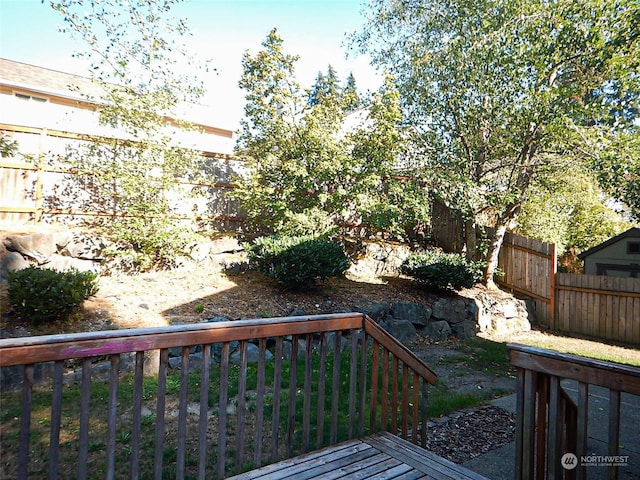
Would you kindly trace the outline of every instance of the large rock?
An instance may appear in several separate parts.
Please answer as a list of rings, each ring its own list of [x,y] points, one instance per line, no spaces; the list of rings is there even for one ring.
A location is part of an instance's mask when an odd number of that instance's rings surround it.
[[[407,344],[415,342],[418,338],[416,329],[411,321],[403,319],[397,319],[393,317],[386,317],[379,325],[403,344]]]
[[[457,323],[468,319],[467,302],[462,297],[447,298],[441,297],[432,305],[432,316],[439,320],[444,320],[450,323]]]
[[[87,272],[100,273],[101,269],[100,263],[88,260],[55,254],[52,255],[47,263],[42,265],[43,268],[47,268],[62,272],[74,269],[80,272]]]
[[[51,255],[57,252],[57,245],[55,235],[42,233],[43,234],[21,235],[11,235],[6,237],[3,242],[7,250],[19,253],[34,260],[39,264],[43,264],[49,261]]]
[[[355,312],[362,313],[366,315],[376,322],[380,322],[389,312],[390,306],[389,302],[382,302],[373,301],[369,302],[366,302],[359,305],[353,305],[351,309]]]
[[[107,242],[105,239],[98,237],[87,237],[79,235],[74,235],[70,241],[65,245],[62,251],[63,255],[80,259],[91,260],[104,260],[103,251],[107,246]]]
[[[404,319],[409,321],[415,325],[423,326],[427,325],[432,315],[432,309],[426,305],[409,302],[397,302],[392,304],[390,314],[397,319]]]
[[[8,272],[24,269],[29,267],[29,263],[20,253],[16,252],[10,252],[4,256],[0,260],[0,284],[3,284],[7,282]]]
[[[463,321],[451,325],[451,330],[455,337],[463,339],[475,337],[476,335],[477,325],[475,321]]]
[[[365,242],[362,246],[362,251],[359,259],[351,265],[349,271],[358,276],[391,275],[397,275],[401,264],[411,252],[410,246],[401,244],[370,242]]]
[[[531,320],[535,316],[529,311],[526,301],[517,299],[512,297],[497,298],[484,292],[478,292],[475,297],[478,312],[477,317],[478,331],[501,335],[523,331],[529,331],[531,328]]]
[[[435,341],[446,340],[452,333],[452,329],[448,322],[442,320],[438,321],[433,321],[428,323],[424,331],[427,337]]]
[[[260,350],[258,346],[252,343],[247,343],[247,363],[251,364],[259,362],[259,356]],[[240,365],[241,361],[241,353],[239,349],[231,353],[230,359],[230,363],[234,365]],[[269,350],[265,350],[265,360],[270,362],[273,358],[273,354]]]

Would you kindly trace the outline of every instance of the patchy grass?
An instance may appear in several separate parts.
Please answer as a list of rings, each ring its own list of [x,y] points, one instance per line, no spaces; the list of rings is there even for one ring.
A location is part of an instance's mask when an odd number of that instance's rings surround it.
[[[297,363],[294,399],[291,398],[292,362],[282,361],[282,381],[277,388],[273,385],[275,363],[269,361],[265,366],[266,393],[264,398],[263,425],[256,425],[258,372],[257,364],[249,364],[246,373],[246,403],[248,412],[245,418],[245,456],[242,465],[251,466],[246,460],[253,458],[253,437],[259,428],[263,429],[263,454],[270,455],[271,425],[275,419],[273,409],[275,394],[280,396],[279,431],[281,449],[286,445],[290,414],[295,420],[292,441],[297,454],[303,443],[303,416],[308,415],[310,445],[315,446],[319,416],[321,420],[323,444],[328,444],[331,436],[333,369],[333,356],[329,353],[326,365],[324,403],[319,405],[320,397],[317,387],[321,369],[319,355],[314,355],[311,364],[311,395],[305,396],[305,363],[302,358]],[[228,401],[226,438],[228,473],[238,472],[235,460],[238,420],[235,410],[237,406],[241,374],[239,366],[230,365],[228,378],[221,378],[219,364],[212,364],[208,402],[209,470],[215,471],[219,423],[219,400],[223,384],[227,385]],[[87,445],[89,461],[89,478],[104,478],[107,457],[107,421],[110,383],[97,379],[91,382],[89,436]],[[46,478],[48,470],[52,396],[50,385],[34,387],[32,399],[29,478]],[[77,476],[77,463],[80,438],[81,388],[79,383],[63,386],[60,438],[60,458],[59,477],[72,478]],[[115,443],[116,478],[126,478],[130,475],[135,389],[133,375],[125,373],[119,381],[117,390],[118,416]],[[22,392],[4,392],[0,409],[0,448],[3,453],[0,478],[15,478],[20,437]],[[180,372],[170,371],[166,379],[165,429],[163,451],[163,478],[175,478],[177,460],[178,415],[181,378]],[[158,393],[158,378],[146,377],[143,381],[140,451],[140,472],[152,472],[156,446],[156,400]],[[346,351],[341,358],[338,378],[337,441],[347,440],[350,426],[357,432],[357,418],[362,413],[367,434],[370,415],[370,401],[366,401],[364,412],[356,408],[356,419],[349,416],[350,356]],[[196,478],[197,460],[193,452],[197,450],[201,374],[195,371],[187,376],[187,435],[186,478]],[[477,403],[477,399],[457,394],[442,385],[430,389],[428,415],[440,416]],[[389,383],[387,429],[391,428],[391,383]],[[378,395],[382,395],[382,375],[380,371]],[[378,419],[382,409],[378,405],[377,413]],[[373,365],[369,357],[368,372]],[[382,428],[380,421],[373,429]]]
[[[455,348],[466,354],[462,356],[462,360],[472,369],[494,375],[503,375],[507,376],[513,373],[514,370],[509,361],[505,343],[495,342],[478,337],[461,340],[456,343]]]
[[[625,346],[609,344],[603,341],[568,336],[561,333],[537,330],[533,330],[529,332],[522,332],[509,336],[509,338],[499,337],[492,337],[494,341],[501,341],[506,345],[507,342],[518,343],[555,351],[562,353],[572,354],[590,358],[623,364],[640,367],[640,349]]]

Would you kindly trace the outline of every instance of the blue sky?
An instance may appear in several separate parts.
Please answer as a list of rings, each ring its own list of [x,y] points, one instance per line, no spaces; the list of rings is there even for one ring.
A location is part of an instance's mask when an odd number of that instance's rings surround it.
[[[210,58],[219,72],[217,76],[209,75],[204,79],[208,92],[203,102],[214,107],[213,117],[217,127],[236,129],[242,114],[243,93],[237,86],[241,71],[241,58],[244,51],[256,52],[272,28],[277,27],[287,52],[301,57],[296,67],[298,81],[304,87],[310,87],[319,70],[325,71],[329,63],[333,66],[342,80],[353,71],[359,88],[364,91],[376,89],[381,83],[367,57],[357,56],[345,59],[344,34],[361,29],[364,21],[362,16],[363,0],[189,0],[175,9],[175,16],[186,18],[193,35],[190,43],[201,58]],[[48,68],[85,75],[85,68],[70,56],[78,47],[69,37],[56,30],[62,19],[49,5],[38,0],[0,0],[0,56],[13,60],[40,65]]]

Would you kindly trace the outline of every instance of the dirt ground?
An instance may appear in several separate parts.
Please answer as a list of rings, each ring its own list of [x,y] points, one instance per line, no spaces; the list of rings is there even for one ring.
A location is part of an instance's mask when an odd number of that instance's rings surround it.
[[[99,278],[99,290],[96,296],[85,302],[84,307],[65,322],[32,327],[11,313],[6,285],[0,285],[0,334],[5,337],[158,326],[180,323],[191,323],[214,317],[225,317],[231,319],[279,317],[288,315],[296,308],[310,314],[344,312],[373,301],[395,301],[428,302],[431,294],[412,283],[410,279],[398,277],[370,278],[350,277],[330,279],[312,291],[298,292],[284,290],[274,282],[260,274],[251,271],[229,276],[216,267],[192,267],[178,270],[147,273],[134,276],[104,276]],[[437,374],[447,376],[462,389],[487,388],[482,382],[491,388],[514,388],[510,378],[478,378],[483,372],[464,371],[456,362],[447,362],[447,357],[459,355],[455,340],[435,343],[426,341],[418,342],[411,347],[427,364],[438,366]],[[547,332],[535,330],[500,338],[486,338],[502,343],[512,341],[540,346],[556,341],[559,351],[572,351],[570,347],[583,348],[586,341],[588,351],[605,350],[609,352],[619,350],[622,357],[636,359],[640,365],[640,354],[638,350],[611,346],[597,342],[554,336]]]

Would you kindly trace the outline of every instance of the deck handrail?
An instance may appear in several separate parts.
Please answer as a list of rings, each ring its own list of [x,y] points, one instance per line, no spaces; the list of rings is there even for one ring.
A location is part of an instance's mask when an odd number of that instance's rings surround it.
[[[30,439],[34,425],[33,398],[38,389],[51,388],[51,425],[47,450],[49,478],[57,478],[60,458],[71,458],[60,447],[63,387],[69,383],[68,360],[81,365],[70,377],[81,388],[77,434],[72,434],[70,444],[77,445],[77,478],[88,478],[93,453],[87,450],[95,414],[105,414],[104,442],[106,478],[115,478],[122,467],[117,455],[116,433],[122,430],[125,417],[129,429],[131,465],[126,475],[136,479],[142,468],[138,459],[142,446],[143,377],[157,376],[154,435],[154,478],[161,478],[167,465],[163,458],[168,444],[175,450],[175,478],[183,478],[187,471],[199,478],[223,478],[229,473],[239,473],[246,464],[255,467],[316,448],[383,430],[425,446],[427,384],[435,384],[436,375],[408,349],[364,314],[356,313],[228,321],[148,328],[4,339],[0,340],[0,365],[4,378],[6,369],[21,368],[22,410],[19,416],[19,452],[14,471],[0,472],[18,478],[26,478],[33,467]],[[188,411],[194,364],[200,361],[190,354],[194,347],[200,347],[202,359],[212,358],[214,347],[218,347],[220,384],[217,388],[217,425],[213,429],[216,437],[212,441],[211,380],[212,361],[201,361],[198,378],[199,398],[198,425],[191,425]],[[176,369],[180,386],[177,395],[177,437],[166,438],[167,406],[167,376],[171,368],[168,350],[177,348],[181,352]],[[92,388],[98,376],[92,372],[98,359],[107,363],[109,392],[102,413],[92,410]],[[129,373],[133,386],[131,405],[118,400],[118,389],[125,372],[123,354],[135,357]],[[255,391],[248,392],[248,347],[250,342],[258,345]],[[231,400],[232,388],[229,384],[230,353],[236,341],[239,355],[237,395]],[[266,376],[267,348],[273,350],[273,382]],[[349,379],[340,378],[340,360],[349,357]],[[159,352],[157,366],[150,372],[148,358],[151,352]],[[250,442],[245,428],[250,416],[255,420]],[[188,453],[197,451],[197,466],[189,466]],[[341,382],[348,382],[348,394],[342,399],[339,394]],[[236,415],[235,430],[228,434],[230,415]],[[348,432],[340,432],[339,418],[346,418]],[[49,381],[38,387],[38,371]],[[197,432],[197,442],[186,433],[189,428]],[[227,452],[233,439],[235,459]],[[286,414],[280,414],[285,401],[289,404]],[[235,412],[226,412],[234,401]],[[49,369],[35,369],[43,365],[51,365]],[[226,465],[231,460],[235,460],[235,467]],[[215,451],[215,463],[209,458]]]
[[[580,462],[581,457],[587,456],[589,385],[597,386],[609,389],[608,455],[619,456],[621,393],[640,395],[640,368],[512,343],[507,345],[510,361],[518,370],[517,391],[516,457],[516,479],[521,480],[539,479],[586,478],[587,470]],[[573,401],[562,384],[564,380],[578,381],[577,403]],[[578,463],[575,468],[563,468],[562,459],[565,453],[575,454]],[[611,465],[608,473],[610,480],[618,477],[618,467]]]

